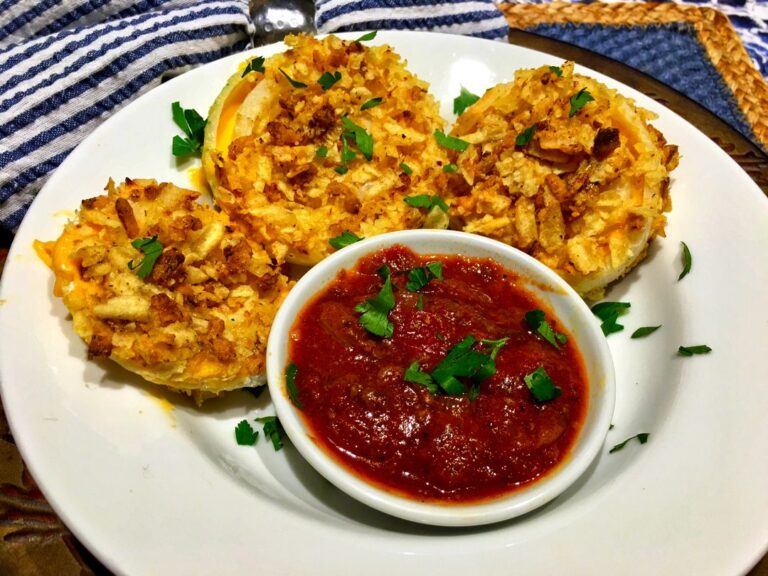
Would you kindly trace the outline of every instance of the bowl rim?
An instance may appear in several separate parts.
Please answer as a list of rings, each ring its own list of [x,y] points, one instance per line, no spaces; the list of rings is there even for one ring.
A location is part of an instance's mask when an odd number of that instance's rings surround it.
[[[418,229],[392,232],[363,239],[333,253],[307,271],[295,284],[278,310],[269,335],[266,356],[267,381],[275,411],[293,445],[314,469],[343,492],[373,508],[399,518],[424,524],[457,527],[489,524],[517,517],[542,506],[562,493],[584,473],[600,452],[609,429],[615,405],[615,372],[609,348],[598,322],[585,302],[559,275],[534,258],[513,247],[483,236],[459,231]],[[288,336],[298,315],[307,303],[329,285],[340,270],[353,267],[362,257],[392,245],[403,245],[420,254],[462,254],[457,247],[462,245],[494,254],[508,262],[496,262],[524,277],[530,276],[517,268],[532,269],[537,277],[532,286],[544,285],[554,294],[561,295],[575,313],[570,323],[557,316],[573,335],[575,325],[587,338],[579,338],[579,349],[587,373],[589,401],[583,424],[568,455],[542,478],[508,494],[474,503],[446,503],[422,502],[389,491],[364,480],[348,469],[314,440],[300,413],[290,400],[285,385],[285,372],[288,362]],[[590,374],[590,361],[602,370],[597,403],[593,403],[595,385]],[[446,251],[419,249],[419,245],[429,241],[447,243]]]

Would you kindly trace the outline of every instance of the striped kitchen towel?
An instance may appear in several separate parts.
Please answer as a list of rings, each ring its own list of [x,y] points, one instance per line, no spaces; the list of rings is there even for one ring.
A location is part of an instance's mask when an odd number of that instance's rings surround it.
[[[375,29],[380,30],[425,30],[466,35],[501,40],[507,40],[509,27],[504,17],[492,0],[315,0],[316,12],[316,25],[319,32],[358,31]]]
[[[0,226],[11,231],[18,226],[29,205],[48,177],[87,134],[116,110],[168,77],[192,67],[242,50],[249,45],[253,31],[248,9],[248,0],[0,0]]]

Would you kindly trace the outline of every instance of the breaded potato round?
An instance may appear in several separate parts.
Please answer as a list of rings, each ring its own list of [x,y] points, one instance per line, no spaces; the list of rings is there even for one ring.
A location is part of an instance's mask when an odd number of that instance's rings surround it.
[[[117,188],[110,180],[107,194],[83,201],[76,219],[67,225],[59,238],[46,246],[55,278],[55,291],[71,312],[76,333],[88,344],[88,357],[108,357],[147,380],[194,396],[198,401],[222,391],[255,384],[254,377],[264,374],[266,341],[276,311],[290,284],[263,249],[254,245],[232,226],[227,216],[197,202],[198,193],[150,180],[127,180]]]
[[[460,116],[451,134],[472,143],[456,160],[466,185],[456,189],[451,212],[463,230],[488,236],[528,252],[563,276],[579,293],[588,298],[600,298],[606,286],[621,277],[644,258],[651,238],[664,234],[665,212],[672,208],[668,193],[669,173],[678,163],[677,146],[667,145],[662,135],[648,123],[655,115],[636,106],[634,102],[590,78],[573,73],[573,64],[568,62],[561,66],[518,71],[513,82],[493,87]]]
[[[415,195],[439,195],[448,183],[442,169],[448,157],[435,141],[434,132],[445,127],[434,98],[427,92],[428,85],[407,71],[401,58],[388,46],[370,46],[329,36],[323,39],[290,36],[285,40],[290,49],[265,60],[253,59],[243,71],[234,74],[209,112],[202,162],[217,205],[248,226],[250,238],[263,244],[276,260],[305,265],[317,263],[332,250],[327,241],[347,230],[364,237],[395,230],[423,227],[427,212],[403,203],[403,197]]]

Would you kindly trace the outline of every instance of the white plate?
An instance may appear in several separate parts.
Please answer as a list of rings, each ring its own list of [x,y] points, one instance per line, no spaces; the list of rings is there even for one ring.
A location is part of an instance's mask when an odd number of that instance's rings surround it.
[[[624,332],[608,337],[617,369],[617,402],[614,425],[603,453],[575,486],[541,510],[510,522],[477,529],[432,529],[392,519],[356,503],[322,480],[290,446],[276,454],[263,439],[255,449],[236,446],[232,429],[240,419],[271,413],[270,399],[237,392],[200,410],[182,402],[170,411],[157,399],[158,391],[112,365],[85,362],[85,345],[75,336],[64,306],[52,296],[52,275],[32,251],[33,239],[54,239],[81,199],[99,194],[108,178],[151,177],[187,186],[187,164],[177,164],[170,155],[170,140],[177,132],[170,115],[171,101],[205,111],[244,55],[237,55],[190,72],[150,92],[107,121],[73,152],[41,192],[18,232],[3,278],[0,312],[0,365],[4,405],[20,450],[48,500],[79,539],[115,572],[131,574],[364,574],[368,575],[417,574],[665,574],[728,575],[743,572],[761,556],[768,542],[768,271],[768,201],[746,174],[722,151],[690,124],[636,91],[583,69],[660,114],[656,126],[680,148],[682,159],[673,179],[668,238],[655,244],[647,261],[611,291],[609,298],[633,303]],[[460,37],[418,33],[381,33],[373,43],[390,42],[409,62],[410,68],[431,84],[447,118],[461,84],[474,92],[512,78],[516,68],[560,63],[554,57],[515,46]],[[681,239],[689,244],[694,258],[692,273],[678,283]],[[629,444],[620,452],[608,455],[610,446],[641,431],[652,433],[647,445]],[[707,356],[676,357],[680,345],[708,344],[715,350]],[[632,341],[628,335],[639,326],[661,323],[663,328],[648,338]],[[257,50],[264,55],[279,51],[280,46]]]

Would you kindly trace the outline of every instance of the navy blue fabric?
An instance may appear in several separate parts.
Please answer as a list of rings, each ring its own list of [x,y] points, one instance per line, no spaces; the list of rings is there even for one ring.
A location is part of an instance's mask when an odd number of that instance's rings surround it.
[[[741,111],[732,93],[708,57],[691,26],[683,23],[637,27],[599,25],[551,24],[529,27],[527,31],[573,44],[596,52],[626,64],[651,76],[691,98],[715,114],[756,144],[760,146],[747,120]]]

